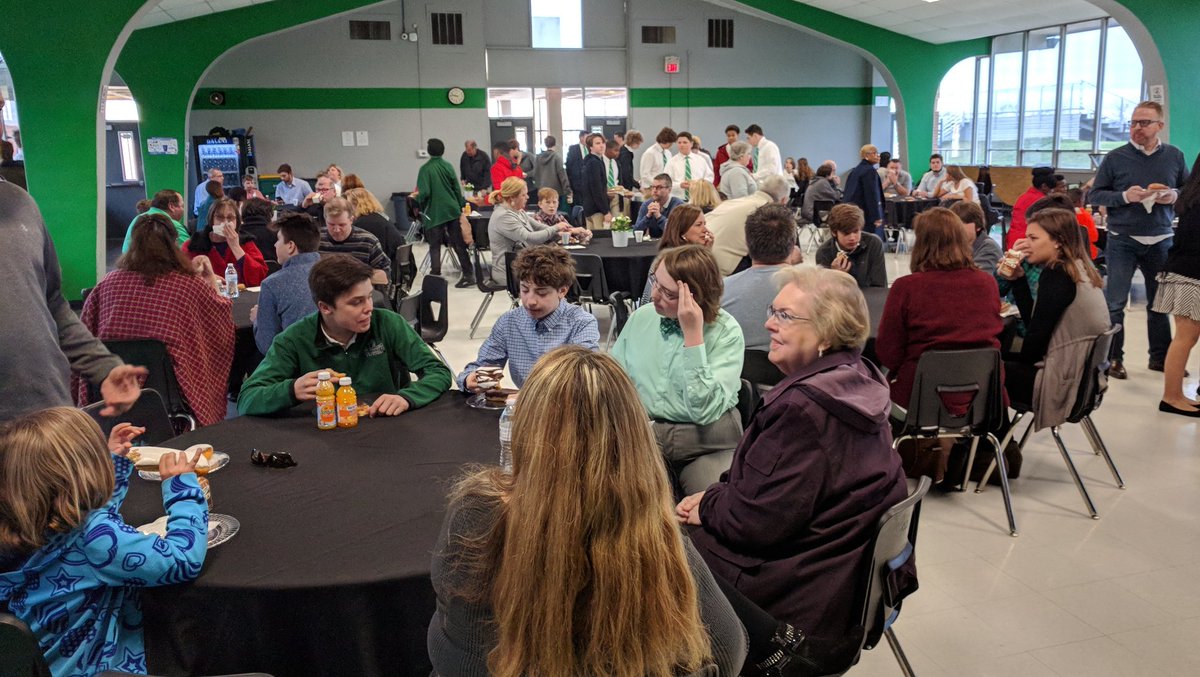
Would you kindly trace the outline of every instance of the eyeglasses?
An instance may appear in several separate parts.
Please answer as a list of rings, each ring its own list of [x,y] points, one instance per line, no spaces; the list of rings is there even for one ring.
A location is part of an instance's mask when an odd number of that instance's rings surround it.
[[[1130,123],[1131,127],[1139,128],[1143,128],[1151,126],[1162,122],[1161,120],[1153,120],[1144,119],[1140,120],[1131,120]]]
[[[276,452],[265,454],[255,448],[251,450],[250,460],[253,465],[258,466],[276,468],[288,468],[297,466],[298,464],[288,452]]]
[[[772,304],[767,307],[767,313],[768,319],[774,317],[780,324],[788,324],[794,321],[811,321],[811,319],[792,315],[786,311],[775,308]]]
[[[661,286],[656,277],[652,272],[649,276],[649,280],[652,288],[658,288],[666,300],[673,302],[679,300],[679,295],[677,291],[673,292],[668,290],[664,287]]]

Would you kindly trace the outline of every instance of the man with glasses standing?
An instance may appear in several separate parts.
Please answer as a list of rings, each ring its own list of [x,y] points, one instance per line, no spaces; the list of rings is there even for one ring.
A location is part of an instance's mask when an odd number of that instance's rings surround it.
[[[1141,269],[1144,278],[1148,304],[1153,302],[1158,286],[1156,277],[1165,264],[1173,239],[1174,204],[1188,173],[1183,154],[1179,149],[1161,141],[1158,137],[1164,126],[1162,106],[1155,101],[1144,101],[1135,107],[1130,124],[1130,143],[1110,151],[1101,163],[1088,198],[1090,203],[1107,207],[1109,236],[1106,251],[1108,276],[1105,293],[1112,323],[1123,323],[1134,270]],[[1170,324],[1166,315],[1148,310],[1149,370],[1163,372],[1166,353],[1171,340]],[[1114,338],[1109,375],[1120,380],[1128,377],[1123,362],[1124,331]]]

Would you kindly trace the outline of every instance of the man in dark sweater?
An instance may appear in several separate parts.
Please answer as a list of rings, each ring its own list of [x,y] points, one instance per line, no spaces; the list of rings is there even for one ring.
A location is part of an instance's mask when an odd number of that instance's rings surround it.
[[[145,368],[125,365],[88,331],[63,297],[61,271],[54,246],[36,204],[26,192],[13,184],[0,179],[0,233],[7,245],[6,255],[0,258],[0,273],[7,284],[0,311],[5,319],[0,337],[10,356],[0,363],[0,377],[14,388],[7,397],[0,398],[0,423],[28,413],[53,406],[71,406],[70,381],[72,371],[78,372],[91,383],[100,385],[101,394],[107,405],[102,414],[111,415],[127,410],[140,396],[139,378],[149,374]]]
[[[883,197],[881,181],[875,165],[879,160],[879,153],[876,147],[868,144],[861,148],[860,153],[862,161],[852,169],[847,177],[844,193],[844,201],[857,205],[862,209],[867,223],[877,235],[882,234],[883,222]]]
[[[1165,124],[1161,105],[1151,100],[1136,105],[1131,118],[1130,143],[1108,152],[1098,169],[1092,189],[1088,194],[1088,202],[1108,208],[1108,239],[1106,249],[1108,276],[1105,293],[1112,324],[1123,323],[1134,270],[1140,268],[1144,277],[1146,296],[1152,303],[1157,291],[1157,275],[1165,264],[1173,239],[1174,204],[1180,188],[1189,176],[1185,159],[1180,149],[1160,141],[1158,136]],[[1148,310],[1149,370],[1163,371],[1166,353],[1171,341],[1171,331],[1168,316]],[[1123,380],[1127,373],[1123,363],[1124,330],[1114,337],[1109,375]]]
[[[843,203],[834,206],[829,214],[827,224],[833,235],[814,253],[817,265],[849,273],[857,281],[859,288],[876,287],[888,287],[882,240],[873,234],[863,232],[864,220],[862,210],[856,205]]]
[[[474,140],[467,140],[465,144],[465,149],[460,158],[460,173],[462,180],[472,185],[476,191],[483,190],[491,186],[491,178],[490,174],[491,160],[487,153],[479,149]]]

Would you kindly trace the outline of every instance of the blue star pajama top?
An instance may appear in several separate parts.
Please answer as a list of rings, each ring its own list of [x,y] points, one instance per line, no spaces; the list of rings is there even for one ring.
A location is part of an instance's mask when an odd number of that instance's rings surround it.
[[[139,587],[175,584],[192,580],[199,575],[207,550],[207,505],[194,473],[176,476],[162,482],[163,503],[169,519],[166,538],[142,534],[126,524],[118,512],[128,490],[133,463],[124,457],[112,456],[116,480],[114,495],[106,504],[88,514],[81,526],[69,532],[56,534],[23,562],[0,560],[0,600],[33,631],[55,677],[89,676],[109,670],[145,674],[146,668]]]

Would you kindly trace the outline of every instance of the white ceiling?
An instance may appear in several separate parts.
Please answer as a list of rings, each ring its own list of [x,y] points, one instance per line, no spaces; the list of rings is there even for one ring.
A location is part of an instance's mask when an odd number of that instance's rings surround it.
[[[992,36],[999,34],[1101,17],[1106,13],[1085,0],[941,0],[932,3],[921,0],[807,0],[802,3],[925,41],[937,43]],[[267,0],[163,0],[143,20],[140,27],[152,26],[271,1]]]
[[[255,4],[262,4],[271,0],[161,0],[160,4],[145,16],[139,28],[147,27],[243,7]]]
[[[1107,14],[1085,0],[939,0],[933,3],[922,0],[806,0],[801,3],[932,43],[943,43],[995,35],[1101,17]]]

